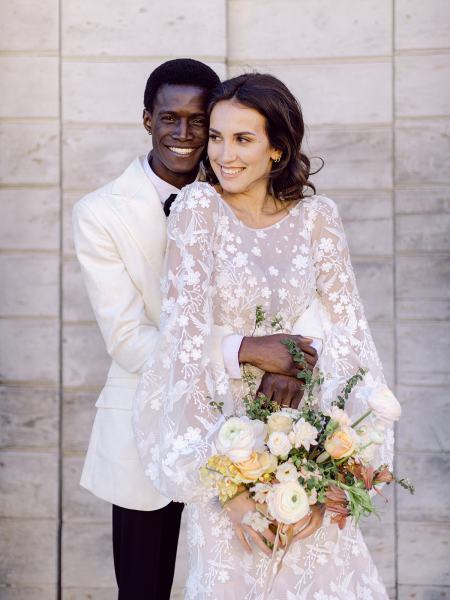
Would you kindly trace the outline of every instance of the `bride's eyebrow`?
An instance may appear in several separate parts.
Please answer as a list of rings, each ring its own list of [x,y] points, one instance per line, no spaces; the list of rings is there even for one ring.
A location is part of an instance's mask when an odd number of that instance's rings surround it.
[[[247,135],[256,136],[256,133],[251,131],[243,131],[241,132],[236,132],[232,135],[236,136],[240,136]],[[221,132],[213,128],[211,128],[209,129],[210,133],[219,134]]]

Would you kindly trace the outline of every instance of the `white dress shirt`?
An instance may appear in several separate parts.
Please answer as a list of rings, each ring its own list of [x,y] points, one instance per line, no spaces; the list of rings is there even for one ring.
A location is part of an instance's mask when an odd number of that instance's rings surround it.
[[[243,336],[238,334],[231,334],[223,338],[222,343],[222,351],[225,367],[230,377],[234,379],[239,379],[241,375],[238,356]],[[147,157],[142,157],[142,164],[143,168],[156,190],[163,206],[171,194],[178,194],[181,190],[161,178],[152,170]]]

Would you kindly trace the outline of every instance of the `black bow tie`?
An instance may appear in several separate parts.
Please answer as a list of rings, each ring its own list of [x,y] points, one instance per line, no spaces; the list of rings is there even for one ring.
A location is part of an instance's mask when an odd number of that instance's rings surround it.
[[[164,212],[166,216],[169,216],[172,204],[177,197],[177,194],[173,193],[165,200],[163,207]]]

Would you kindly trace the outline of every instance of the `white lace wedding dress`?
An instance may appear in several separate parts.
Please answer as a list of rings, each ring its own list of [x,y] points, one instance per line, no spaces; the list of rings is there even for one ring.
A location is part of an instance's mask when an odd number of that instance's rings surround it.
[[[251,229],[238,220],[229,206],[209,184],[197,182],[184,188],[174,205],[168,226],[169,240],[163,284],[162,334],[158,352],[150,359],[135,400],[134,423],[140,453],[147,474],[161,492],[174,500],[187,503],[188,521],[189,569],[185,597],[190,600],[261,600],[269,559],[257,551],[252,555],[246,554],[237,539],[227,515],[217,500],[209,498],[199,480],[198,470],[215,451],[215,437],[223,417],[209,405],[211,400],[224,402],[224,414],[242,413],[243,384],[237,380],[229,380],[225,372],[211,361],[211,327],[220,324],[233,332],[251,335],[255,327],[255,306],[262,305],[267,316],[267,324],[257,330],[256,334],[273,333],[269,323],[274,316],[281,316],[287,333],[316,296],[320,297],[323,338],[319,367],[327,375],[317,400],[326,408],[345,380],[361,366],[371,369],[347,405],[347,410],[356,417],[364,413],[367,394],[374,386],[385,382],[356,287],[343,228],[335,204],[321,195],[304,199],[276,224],[263,229]],[[358,528],[349,521],[341,532],[326,513],[323,526],[312,537],[296,543],[290,548],[269,596],[271,600],[379,600],[388,598]],[[384,445],[378,446],[374,464],[392,464],[393,432],[388,429]]]

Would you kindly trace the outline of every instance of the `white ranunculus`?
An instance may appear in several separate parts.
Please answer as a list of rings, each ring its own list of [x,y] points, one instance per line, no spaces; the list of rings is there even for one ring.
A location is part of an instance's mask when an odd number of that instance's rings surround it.
[[[279,482],[292,481],[297,480],[299,475],[296,466],[290,461],[285,462],[279,465],[275,473],[276,478]]]
[[[289,453],[292,448],[292,445],[288,437],[285,433],[276,431],[271,433],[268,439],[267,444],[269,448],[270,452],[276,456],[285,456]]]
[[[271,516],[280,523],[287,524],[294,524],[308,514],[310,508],[307,494],[304,488],[296,481],[289,481],[274,485],[269,493],[267,497],[267,503]]]
[[[378,419],[390,423],[398,420],[401,415],[401,407],[398,401],[386,385],[381,385],[374,390],[368,399],[368,403],[370,408]]]
[[[341,426],[347,426],[351,424],[351,422],[350,418],[345,411],[341,409],[336,406],[333,406],[328,413],[331,419],[336,422]]]
[[[250,425],[253,429],[256,441],[255,442],[254,450],[258,452],[262,452],[266,450],[265,444],[265,440],[267,436],[268,430],[267,425],[263,422],[259,420],[251,420],[246,417],[241,417],[241,419],[248,419]]]
[[[290,435],[290,439],[292,443],[296,448],[300,448],[302,445],[308,452],[310,449],[310,445],[317,445],[317,438],[318,432],[316,428],[309,423],[303,418],[301,418],[294,424],[292,433]]]
[[[231,417],[223,424],[218,434],[217,445],[219,452],[225,455],[234,462],[241,462],[247,460],[250,456],[257,442],[256,427],[252,426],[252,421],[246,417]]]
[[[276,431],[279,431],[287,434],[291,431],[293,422],[292,418],[290,416],[277,412],[279,413],[274,413],[269,416],[267,423],[269,434]]]

